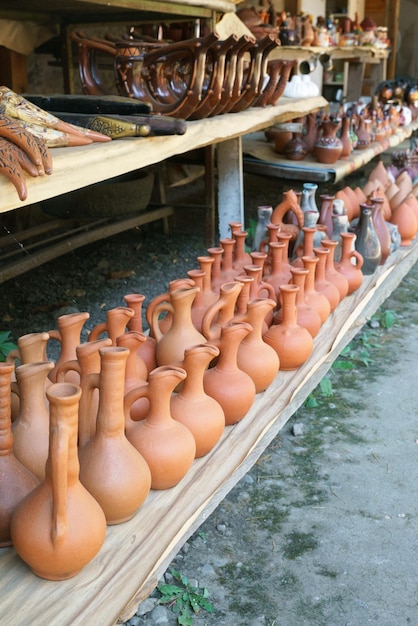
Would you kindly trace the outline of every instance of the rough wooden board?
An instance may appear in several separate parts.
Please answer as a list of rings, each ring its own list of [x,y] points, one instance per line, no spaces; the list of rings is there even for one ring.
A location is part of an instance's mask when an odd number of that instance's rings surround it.
[[[280,372],[271,386],[256,398],[253,406],[244,419],[235,426],[227,428],[220,442],[210,454],[194,462],[192,468],[180,484],[170,490],[151,493],[140,510],[132,520],[122,525],[108,528],[105,544],[98,556],[76,577],[67,581],[55,583],[36,578],[20,560],[12,548],[0,549],[0,587],[2,599],[0,607],[0,622],[21,626],[29,623],[33,626],[56,623],[57,614],[62,626],[80,626],[89,623],[109,625],[126,620],[135,612],[137,603],[149,595],[167,566],[183,544],[215,508],[238,481],[250,468],[298,407],[322,378],[342,349],[399,283],[418,259],[418,245],[408,248],[403,248],[393,255],[374,275],[366,277],[360,289],[340,303],[335,311],[328,319],[315,339],[315,347],[311,358],[295,372]]]
[[[104,143],[97,143],[82,147],[68,148],[55,148],[51,150],[54,171],[51,175],[35,178],[27,177],[28,197],[24,202],[19,201],[15,188],[9,180],[0,175],[1,213],[34,203],[96,183],[167,159],[174,156],[265,128],[271,124],[288,120],[327,106],[328,102],[323,97],[317,97],[298,100],[281,97],[275,106],[251,108],[241,113],[221,115],[203,120],[187,122],[187,132],[182,135],[122,139]]]

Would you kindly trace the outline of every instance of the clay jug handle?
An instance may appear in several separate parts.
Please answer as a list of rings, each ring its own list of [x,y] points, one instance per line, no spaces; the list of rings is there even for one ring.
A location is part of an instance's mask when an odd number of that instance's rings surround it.
[[[353,250],[350,254],[350,261],[354,258],[356,259],[356,263],[353,266],[360,270],[361,270],[362,267],[364,263],[364,259],[362,255],[357,250]]]
[[[220,298],[219,298],[209,306],[205,312],[202,319],[202,333],[208,341],[214,341],[218,338],[211,330],[212,323],[217,313],[221,310],[222,306],[222,302]]]
[[[152,313],[151,321],[150,325],[153,336],[158,343],[163,336],[159,324],[159,316],[162,312],[166,312],[170,313],[174,316],[174,310],[170,302],[162,302],[157,305],[154,309]]]
[[[91,373],[84,377],[82,390],[84,407],[85,406],[90,408],[79,412],[79,448],[83,447],[91,438],[96,429],[95,425],[97,418],[97,414],[93,415],[91,411],[93,400],[93,391],[100,386],[100,373]]]
[[[11,363],[17,360],[20,360],[21,362],[21,357],[20,350],[18,348],[11,350],[6,356],[6,361],[7,363]]]
[[[56,329],[53,329],[48,331],[49,337],[50,339],[54,339],[62,343],[62,337],[60,331]]]
[[[263,290],[267,291],[268,295],[268,299],[269,298],[275,301],[277,300],[277,299],[273,285],[264,281],[261,281],[259,285],[258,292],[258,297],[264,297],[260,295],[263,291]]]
[[[107,322],[102,322],[93,327],[93,328],[90,332],[88,338],[88,342],[90,342],[96,340],[102,333],[107,331]]]
[[[51,428],[51,474],[53,497],[52,522],[51,529],[51,540],[54,545],[65,539],[66,535],[67,521],[67,482],[68,460],[69,438],[69,432],[67,428],[60,429],[56,428]]]
[[[149,388],[149,382],[144,384],[130,390],[124,397],[124,407],[125,423],[130,423],[131,421],[130,410],[133,403],[137,400],[144,397],[150,399]]]
[[[64,382],[66,373],[71,370],[76,372],[81,375],[81,371],[79,363],[76,359],[74,360],[70,360],[65,362],[60,366],[58,368],[56,372],[56,382]]]
[[[153,298],[149,304],[146,310],[146,319],[149,326],[151,326],[151,322],[154,310],[156,306],[163,302],[168,302],[170,298],[169,293],[167,292],[162,294],[161,294]]]

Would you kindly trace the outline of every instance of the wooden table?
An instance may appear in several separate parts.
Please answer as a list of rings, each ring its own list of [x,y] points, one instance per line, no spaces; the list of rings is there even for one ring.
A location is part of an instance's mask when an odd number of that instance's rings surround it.
[[[341,302],[322,327],[314,342],[314,351],[306,363],[294,372],[280,372],[267,390],[258,394],[252,407],[242,421],[226,429],[219,443],[206,457],[194,461],[191,470],[175,488],[165,491],[153,491],[132,520],[118,526],[109,527],[103,549],[75,578],[60,582],[45,581],[33,575],[11,547],[0,549],[0,623],[16,626],[42,626],[59,623],[63,626],[84,626],[89,623],[107,626],[127,620],[135,613],[138,603],[149,595],[173,558],[188,538],[210,514],[250,468],[308,395],[317,385],[341,351],[405,276],[418,259],[418,244],[395,252],[372,276],[367,276],[359,290]]]

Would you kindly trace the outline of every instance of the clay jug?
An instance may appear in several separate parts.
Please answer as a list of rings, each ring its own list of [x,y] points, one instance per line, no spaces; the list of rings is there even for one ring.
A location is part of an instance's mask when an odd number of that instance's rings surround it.
[[[196,445],[192,433],[181,423],[173,419],[170,411],[171,397],[174,390],[186,377],[186,372],[183,368],[167,365],[158,367],[149,374],[148,383],[128,393],[125,397],[125,420],[127,418],[131,404],[141,397],[147,397],[150,404],[150,409],[146,417],[127,432],[128,439],[144,458],[151,470],[151,488],[158,490],[168,489],[176,485],[186,474],[191,466],[196,454]]]
[[[295,243],[293,251],[293,256],[291,264],[294,267],[303,267],[302,256],[312,256],[314,248],[319,246],[321,242],[326,236],[326,232],[318,229],[315,225],[316,214],[310,212],[305,214],[308,218],[306,221],[306,225],[301,230]],[[312,216],[312,221],[309,221],[309,216]]]
[[[319,221],[325,228],[326,233],[330,238],[332,231],[332,223],[333,205],[335,197],[329,194],[324,193],[319,196],[321,200],[321,208],[319,216]]]
[[[368,148],[372,141],[372,135],[371,130],[372,120],[360,116],[358,126],[356,132],[358,140],[356,147],[357,150],[362,150]]]
[[[199,266],[200,270],[206,272],[202,281],[202,289],[201,287],[203,301],[205,302],[206,306],[210,306],[214,301],[216,301],[219,295],[219,291],[214,291],[212,288],[212,266],[215,260],[214,257],[209,256],[198,256],[197,259]]]
[[[306,278],[310,271],[304,268],[294,267],[296,268],[292,268],[292,283],[298,285],[299,289],[296,295],[297,323],[308,330],[312,337],[315,337],[318,333],[322,325],[321,318],[317,310],[308,305],[305,298],[305,286]],[[274,322],[277,323],[281,323],[283,319],[283,309],[281,306],[275,315]]]
[[[262,242],[265,241],[267,233],[267,225],[270,223],[273,211],[273,208],[270,206],[266,206],[262,205],[257,207],[257,223],[254,235],[252,248],[255,250],[259,250]]]
[[[43,482],[30,493],[18,507],[13,515],[11,527],[12,540],[18,554],[29,566],[37,576],[50,580],[63,580],[74,576],[95,557],[103,545],[106,533],[106,519],[101,507],[79,480],[79,464],[77,450],[77,435],[78,405],[81,393],[80,388],[70,383],[56,383],[47,389],[50,411],[50,436],[49,453]]]
[[[395,208],[390,219],[390,222],[398,227],[398,230],[401,237],[401,246],[403,247],[410,246],[417,233],[418,227],[417,221],[412,207],[406,202],[403,202]]]
[[[15,457],[13,450],[13,437],[11,425],[11,383],[14,366],[10,363],[0,362],[0,369],[0,495],[0,548],[12,545],[10,530],[10,523],[13,512],[23,499],[39,484],[39,480]]]
[[[205,271],[200,269],[187,270],[188,277],[192,279],[194,283],[199,289],[193,302],[191,313],[193,325],[200,332],[202,332],[202,323],[203,317],[210,305],[211,304],[218,299],[218,296],[210,290],[209,294],[216,296],[208,301],[206,301],[204,289]]]
[[[91,399],[93,390],[99,389],[99,404],[95,426],[95,434],[84,446],[79,447],[80,481],[100,505],[104,512],[108,525],[125,522],[133,516],[145,500],[149,492],[151,484],[151,474],[146,462],[125,436],[124,389],[125,369],[130,349],[123,347],[107,346],[99,349],[101,362],[100,374],[89,374],[84,393]]]
[[[280,232],[287,232],[291,234],[293,242],[296,238],[301,227],[303,227],[304,218],[303,213],[300,207],[296,193],[292,189],[283,193],[283,200],[275,207],[271,216],[271,222],[280,225]],[[293,213],[297,222],[297,226],[293,223],[285,223],[284,218],[288,212]]]
[[[236,275],[236,271],[234,268],[233,263],[235,246],[236,242],[234,238],[225,237],[220,239],[219,243],[223,250],[223,253],[221,259],[221,263],[220,274],[221,284],[226,282],[233,281]]]
[[[304,291],[305,295],[305,301],[307,305],[315,309],[320,316],[322,325],[324,323],[331,313],[331,307],[329,302],[325,295],[316,290],[315,285],[316,268],[319,262],[319,258],[314,256],[310,257],[304,256],[302,259],[304,267],[308,272],[305,281]]]
[[[315,289],[326,296],[330,304],[331,312],[335,310],[340,301],[340,293],[337,287],[326,278],[326,267],[327,259],[330,254],[330,250],[322,247],[314,249],[315,255],[320,259],[316,267],[315,278]]]
[[[187,288],[196,286],[193,280],[189,278],[182,278],[178,279],[175,279],[169,282],[168,291],[158,295],[151,300],[146,311],[146,316],[147,322],[150,328],[150,334],[155,340],[154,332],[152,326],[152,321],[155,308],[163,303],[169,303],[172,292],[178,289]],[[158,317],[158,326],[161,333],[165,334],[170,329],[172,322],[172,316],[170,312],[166,310],[164,310],[162,315]]]
[[[224,281],[221,275],[221,265],[223,252],[223,248],[220,246],[209,247],[208,250],[209,255],[213,260],[211,275],[211,289],[215,292],[219,293],[220,286]]]
[[[308,359],[313,349],[313,339],[308,330],[297,324],[296,295],[299,290],[298,285],[292,284],[280,286],[283,314],[283,318],[280,324],[273,324],[265,334],[264,339],[277,353],[279,357],[281,370],[292,370],[296,369]]]
[[[245,266],[244,269],[247,275],[254,277],[254,281],[251,285],[250,290],[250,299],[265,297],[275,299],[275,292],[273,286],[268,282],[263,280],[263,268],[253,263]]]
[[[60,353],[54,367],[49,373],[49,378],[52,382],[56,382],[56,374],[61,364],[76,358],[76,348],[81,342],[81,331],[86,321],[91,315],[87,312],[65,314],[57,318],[57,323],[58,328],[48,331],[50,339],[60,341]],[[79,385],[79,375],[75,372],[69,372],[67,376],[67,382],[72,382]]]
[[[240,273],[243,269],[244,265],[250,263],[251,259],[250,254],[246,251],[245,247],[245,243],[248,236],[248,231],[242,230],[240,224],[235,224],[230,224],[233,239],[235,240],[233,267],[236,273]]]
[[[241,283],[242,287],[236,303],[236,315],[243,314],[247,312],[248,303],[250,300],[251,287],[254,281],[254,277],[250,276],[246,274],[241,274],[236,277],[234,281]]]
[[[113,346],[116,346],[117,337],[123,334],[126,330],[129,322],[135,315],[134,310],[123,306],[119,306],[109,310],[106,313],[106,321],[100,323],[93,327],[89,335],[88,342],[97,340],[102,334],[106,334],[111,340]]]
[[[128,321],[127,326],[130,331],[144,332],[142,317],[142,309],[145,299],[145,295],[137,293],[131,293],[124,296],[127,307],[134,311],[134,315]],[[147,367],[147,371],[149,372],[157,366],[155,355],[156,345],[156,340],[148,335],[146,337],[146,341],[141,343],[138,348],[138,354],[144,361]]]
[[[336,135],[340,125],[339,121],[329,119],[322,122],[321,126],[323,133],[317,140],[314,146],[314,153],[318,162],[328,164],[334,164],[341,156],[343,145],[341,141]]]
[[[203,385],[204,373],[209,365],[219,354],[219,350],[216,346],[209,344],[200,344],[185,350],[185,357],[182,364],[187,376],[179,392],[171,396],[170,408],[173,419],[187,427],[194,437],[196,446],[196,458],[204,456],[217,444],[225,428],[225,416],[222,408],[216,400],[205,393]]]
[[[350,133],[351,122],[351,118],[347,116],[342,117],[342,122],[340,135],[340,139],[342,143],[342,150],[340,158],[344,159],[350,156],[353,148]]]
[[[372,219],[381,247],[381,254],[380,265],[384,264],[390,253],[391,243],[391,237],[385,220],[383,211],[384,209],[384,198],[370,197],[370,203],[372,206]]]
[[[315,113],[311,113],[306,116],[305,129],[305,133],[303,137],[307,150],[307,154],[312,154],[314,150],[314,145],[316,141],[318,132],[317,124],[316,119],[316,111]]]
[[[316,203],[316,194],[318,187],[316,183],[304,182],[302,190],[302,198],[306,196],[304,203],[301,198],[301,207],[304,213],[307,211],[317,213],[317,222],[319,218],[319,211],[318,207]]]
[[[349,295],[358,289],[361,285],[363,281],[362,264],[363,266],[363,258],[359,252],[355,250],[354,243],[356,236],[354,233],[349,232],[341,233],[341,259],[335,264],[340,273],[344,274],[348,281],[349,286],[348,295]]]
[[[49,412],[46,400],[46,381],[48,374],[54,366],[53,362],[41,361],[43,362],[23,364],[16,368],[16,377],[20,400],[20,407],[18,415],[13,423],[14,453],[17,459],[24,465],[41,481],[45,475],[45,464],[48,456],[49,436]]]
[[[220,354],[216,365],[205,372],[204,379],[204,386],[205,392],[216,400],[222,406],[225,416],[225,425],[235,424],[243,418],[252,406],[256,393],[256,388],[250,376],[239,368],[237,362],[238,351],[240,342],[252,331],[251,326],[245,322],[231,322],[222,328],[220,342]]]
[[[367,204],[360,205],[361,213],[358,223],[355,230],[356,237],[355,244],[355,248],[363,257],[362,273],[368,275],[373,274],[380,262],[381,254],[381,248],[379,240],[372,221],[372,206]]]
[[[99,349],[112,344],[112,340],[108,337],[81,344],[76,348],[76,360],[66,362],[61,365],[57,373],[57,382],[64,382],[67,371],[74,370],[79,373],[80,379],[81,396],[79,404],[78,443],[81,446],[91,439],[95,432],[95,419],[97,415],[99,397],[98,390],[95,390],[92,397],[87,401],[87,396],[84,392],[88,374],[99,373],[100,369],[100,360]]]
[[[349,288],[348,281],[345,276],[338,271],[335,266],[335,260],[334,255],[338,242],[334,240],[326,239],[321,240],[321,246],[322,246],[330,251],[326,258],[325,271],[325,278],[334,285],[338,289],[340,296],[340,301],[347,296]]]
[[[256,393],[263,391],[272,383],[278,372],[280,363],[278,356],[274,349],[263,340],[264,326],[264,321],[268,313],[272,311],[276,305],[276,301],[272,299],[266,299],[262,298],[253,300],[248,303],[247,312],[242,316],[236,316],[235,321],[243,321],[249,323],[252,329],[243,339],[239,344],[237,356],[237,362],[238,368],[247,373],[253,381],[256,389]]]
[[[269,243],[269,249],[271,253],[271,271],[263,277],[264,281],[272,285],[274,289],[274,299],[277,303],[280,285],[288,283],[291,279],[292,275],[290,266],[285,258],[283,258],[286,253],[286,243],[279,241]]]
[[[334,250],[334,262],[339,262],[341,258],[342,248],[342,243],[341,236],[343,233],[347,233],[350,225],[346,214],[339,215],[337,214],[333,214],[332,219],[332,223],[333,227],[332,232],[330,239],[331,239],[337,242],[337,244]]]
[[[163,302],[156,306],[153,312],[151,322],[151,328],[157,342],[156,355],[157,362],[159,366],[182,362],[184,357],[184,350],[193,345],[200,343],[205,343],[206,339],[193,325],[191,311],[193,303],[199,288],[195,286],[176,289],[170,293],[170,302]],[[172,323],[168,331],[164,334],[161,332],[158,320],[160,313],[168,310],[172,317]]]
[[[127,331],[117,338],[116,342],[118,347],[122,347],[128,349],[128,356],[124,373],[124,394],[126,394],[131,390],[146,383],[148,376],[148,371],[144,360],[139,357],[139,348],[146,340],[144,333],[137,331]],[[137,421],[144,418],[149,409],[149,404],[147,399],[143,398],[132,404],[130,410],[130,416],[132,420]],[[129,424],[125,425],[128,429]]]
[[[217,343],[220,337],[222,328],[234,318],[236,310],[237,301],[243,286],[242,282],[236,281],[224,283],[220,288],[220,294],[218,300],[209,307],[204,315],[202,322],[202,330],[203,334],[208,341]]]
[[[7,354],[5,361],[16,364],[17,359],[22,364],[26,364],[36,362],[47,361],[47,344],[49,340],[49,334],[46,332],[36,332],[34,333],[29,333],[18,338],[17,342],[18,347]],[[18,389],[12,390],[11,399],[11,414],[12,422],[14,421],[19,411],[19,400]],[[47,378],[45,385],[53,384],[51,380]],[[16,380],[14,372],[12,376],[12,381]]]

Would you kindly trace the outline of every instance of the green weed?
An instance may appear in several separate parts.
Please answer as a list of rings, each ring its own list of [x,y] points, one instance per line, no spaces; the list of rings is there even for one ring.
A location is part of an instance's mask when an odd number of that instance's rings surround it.
[[[193,618],[194,614],[198,614],[202,609],[208,612],[215,612],[214,607],[208,599],[209,593],[205,587],[196,586],[192,585],[187,577],[181,574],[176,569],[171,569],[170,572],[177,584],[169,584],[161,583],[157,588],[161,595],[158,603],[168,605],[177,616],[177,623],[181,626],[191,626],[193,623]]]

